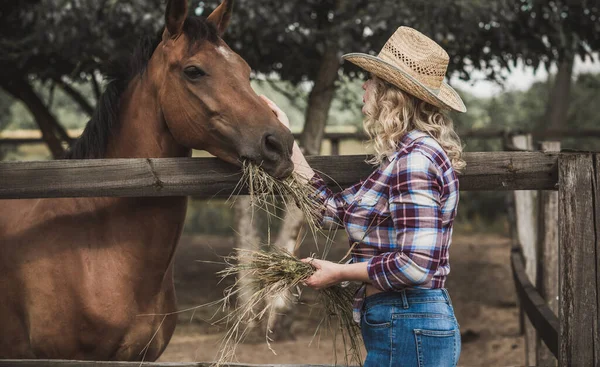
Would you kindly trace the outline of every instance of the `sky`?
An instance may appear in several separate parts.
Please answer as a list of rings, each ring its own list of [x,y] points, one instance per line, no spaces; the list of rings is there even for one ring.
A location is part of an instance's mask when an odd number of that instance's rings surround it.
[[[472,75],[474,82],[466,82],[455,78],[451,78],[450,83],[452,86],[470,93],[481,98],[487,98],[492,97],[507,91],[516,90],[526,90],[536,81],[543,81],[547,79],[548,73],[544,68],[540,68],[535,74],[532,67],[524,67],[521,63],[513,70],[507,74],[507,79],[503,87],[495,83],[484,80],[483,73],[475,71]],[[584,63],[578,56],[575,61],[574,76],[584,72],[591,72],[600,73],[600,61],[597,53],[592,61],[589,57]],[[556,67],[550,69],[551,74],[556,72]]]

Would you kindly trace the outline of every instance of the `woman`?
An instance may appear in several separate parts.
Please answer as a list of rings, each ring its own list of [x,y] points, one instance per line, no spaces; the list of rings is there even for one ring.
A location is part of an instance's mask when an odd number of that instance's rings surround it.
[[[387,42],[378,56],[354,53],[343,56],[372,75],[364,85],[364,125],[376,153],[370,161],[378,167],[367,179],[337,194],[333,194],[307,163],[296,144],[293,155],[296,172],[307,179],[315,188],[317,198],[325,204],[324,220],[343,224],[353,245],[351,264],[341,264],[310,258],[302,260],[312,264],[317,270],[305,283],[318,290],[345,281],[358,281],[364,283],[355,296],[354,317],[360,323],[367,354],[365,366],[455,366],[459,358],[461,346],[459,329],[448,293],[444,286],[449,270],[448,253],[458,201],[458,181],[455,173],[466,166],[461,157],[462,147],[444,110],[466,111],[464,104],[456,92],[443,81],[449,59],[447,53],[431,39],[409,27],[400,27]],[[273,102],[267,101],[280,120],[289,127],[286,115]]]

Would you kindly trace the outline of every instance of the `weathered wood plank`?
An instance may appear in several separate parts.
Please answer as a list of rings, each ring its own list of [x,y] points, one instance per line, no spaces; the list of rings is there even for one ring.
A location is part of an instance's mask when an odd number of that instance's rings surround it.
[[[558,355],[558,339],[559,321],[557,317],[545,302],[527,276],[524,262],[521,253],[517,250],[513,250],[511,257],[511,262],[516,289],[519,299],[524,310],[533,327],[537,330],[541,338],[549,349],[554,355]]]
[[[599,306],[598,301],[598,210],[597,204],[598,196],[598,163],[594,164],[592,154],[565,154],[560,156],[559,165],[560,185],[559,194],[559,266],[560,292],[559,309],[560,331],[559,366],[587,366],[596,365],[600,350],[598,319]]]
[[[515,215],[517,238],[521,248],[525,261],[525,272],[530,282],[535,282],[536,270],[536,253],[537,231],[536,219],[537,217],[537,191],[527,190],[519,190],[513,192],[515,205]],[[536,364],[536,347],[537,333],[530,319],[524,318],[523,326],[525,337],[525,364],[529,366]],[[509,143],[514,150],[518,150],[529,151],[533,150],[532,136],[528,134],[526,135],[516,135],[512,136]]]
[[[89,367],[212,367],[214,364],[210,362],[196,362],[188,363],[166,362],[146,362],[142,363],[138,362],[100,361],[87,361],[65,360],[4,360],[0,359],[0,367]],[[284,365],[280,364],[246,364],[232,363],[222,365],[222,367],[335,367],[330,365],[296,364],[289,364]]]
[[[536,287],[540,295],[545,301],[551,311],[558,316],[558,203],[558,192],[554,191],[538,191],[538,227],[536,281]],[[535,364],[539,366],[557,366],[557,350],[551,351],[541,340],[542,334],[538,328],[536,343],[537,356]],[[560,151],[561,142],[542,142],[538,145],[541,151]]]
[[[179,158],[173,159],[62,160],[37,162],[0,162],[0,199],[32,198],[112,196],[122,197],[141,196],[172,196],[227,197],[232,193],[240,177],[238,168],[215,158]],[[475,190],[556,189],[558,154],[535,152],[465,153],[468,167],[460,177],[461,190]],[[366,156],[318,156],[308,158],[310,165],[323,176],[333,189],[347,187],[368,176],[374,168],[364,162]]]

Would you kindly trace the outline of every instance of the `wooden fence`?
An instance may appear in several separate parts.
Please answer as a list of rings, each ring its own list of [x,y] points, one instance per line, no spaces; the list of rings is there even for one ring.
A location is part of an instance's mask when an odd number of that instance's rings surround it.
[[[558,302],[558,322],[527,276],[524,260],[516,250],[511,257],[520,300],[529,318],[545,343],[557,355],[560,366],[580,366],[597,364],[600,353],[600,329],[597,324],[600,307],[598,303],[598,232],[600,228],[600,210],[597,205],[600,199],[597,186],[600,181],[600,153],[517,152],[466,153],[467,168],[460,178],[461,190],[531,190],[558,191],[559,225],[559,260],[560,298]],[[182,159],[131,159],[0,163],[0,199],[108,196],[172,196],[193,195],[199,197],[230,196],[239,178],[238,169],[216,159],[204,158],[186,158]],[[316,169],[326,173],[329,183],[344,187],[366,177],[373,168],[364,162],[364,156],[338,156],[334,157],[309,157],[309,163]],[[27,361],[0,361],[0,366],[60,366],[77,365],[77,362]],[[204,364],[163,364],[153,366],[204,366]],[[91,366],[128,366],[132,364],[103,364],[92,362]]]
[[[549,139],[576,138],[580,139],[587,138],[600,138],[600,129],[592,129],[568,130],[558,129],[539,131],[526,131],[518,129],[506,130],[508,129],[475,129],[471,130],[464,130],[459,132],[460,138],[493,139],[509,139],[513,136],[517,135],[532,134],[538,139]],[[349,132],[326,132],[323,138],[330,141],[331,145],[331,155],[338,155],[340,151],[340,142],[346,140],[365,140],[368,138],[365,133],[361,132],[347,133]],[[0,138],[0,146],[14,146],[34,144],[43,144],[44,140],[38,137],[13,137],[9,138]],[[300,134],[298,132],[294,137],[299,138]]]
[[[525,365],[551,366],[558,364],[562,366],[596,365],[600,362],[597,306],[598,286],[597,275],[599,258],[597,253],[600,212],[598,205],[599,193],[597,185],[600,181],[599,153],[584,153],[568,154],[562,153],[559,157],[559,192],[541,191],[515,191],[511,217],[514,229],[513,234],[514,243],[511,261],[516,288],[520,304],[526,316],[522,326],[525,336]],[[505,146],[515,150],[529,151],[534,149],[531,135],[516,135],[507,138]],[[541,142],[538,148],[547,152],[560,150],[560,142]]]
[[[211,367],[213,363],[199,362],[178,363],[174,362],[142,362],[127,362],[105,361],[85,361],[63,360],[0,360],[0,367]],[[248,364],[228,363],[221,366],[224,367],[331,367],[333,366],[298,364],[291,365],[289,364],[284,365],[278,364],[264,364],[260,365],[254,364]]]

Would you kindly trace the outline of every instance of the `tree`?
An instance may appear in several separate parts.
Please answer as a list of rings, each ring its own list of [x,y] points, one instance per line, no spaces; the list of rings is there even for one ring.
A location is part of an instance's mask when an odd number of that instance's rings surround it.
[[[131,45],[144,35],[154,34],[160,26],[157,20],[163,5],[160,0],[95,1],[89,0],[78,1],[66,0],[30,0],[24,1],[10,0],[0,3],[0,28],[3,38],[0,42],[0,87],[26,105],[34,117],[54,157],[60,157],[64,151],[63,144],[69,141],[67,134],[33,86],[34,81],[49,82],[59,87],[86,111],[91,112],[92,104],[69,84],[74,81],[96,83],[95,74],[102,73],[110,59],[124,57],[131,49]]]
[[[553,86],[549,89],[550,93],[544,117],[538,121],[538,128],[556,129],[565,127],[571,96],[574,60],[577,55],[583,60],[591,56],[592,52],[600,49],[600,8],[597,1],[590,1],[586,0],[577,2],[562,0],[545,1],[537,0],[522,0],[514,6],[520,6],[513,28],[514,36],[519,39],[524,51],[522,57],[527,64],[538,68],[542,63],[548,71],[553,63],[557,66],[557,72]]]

